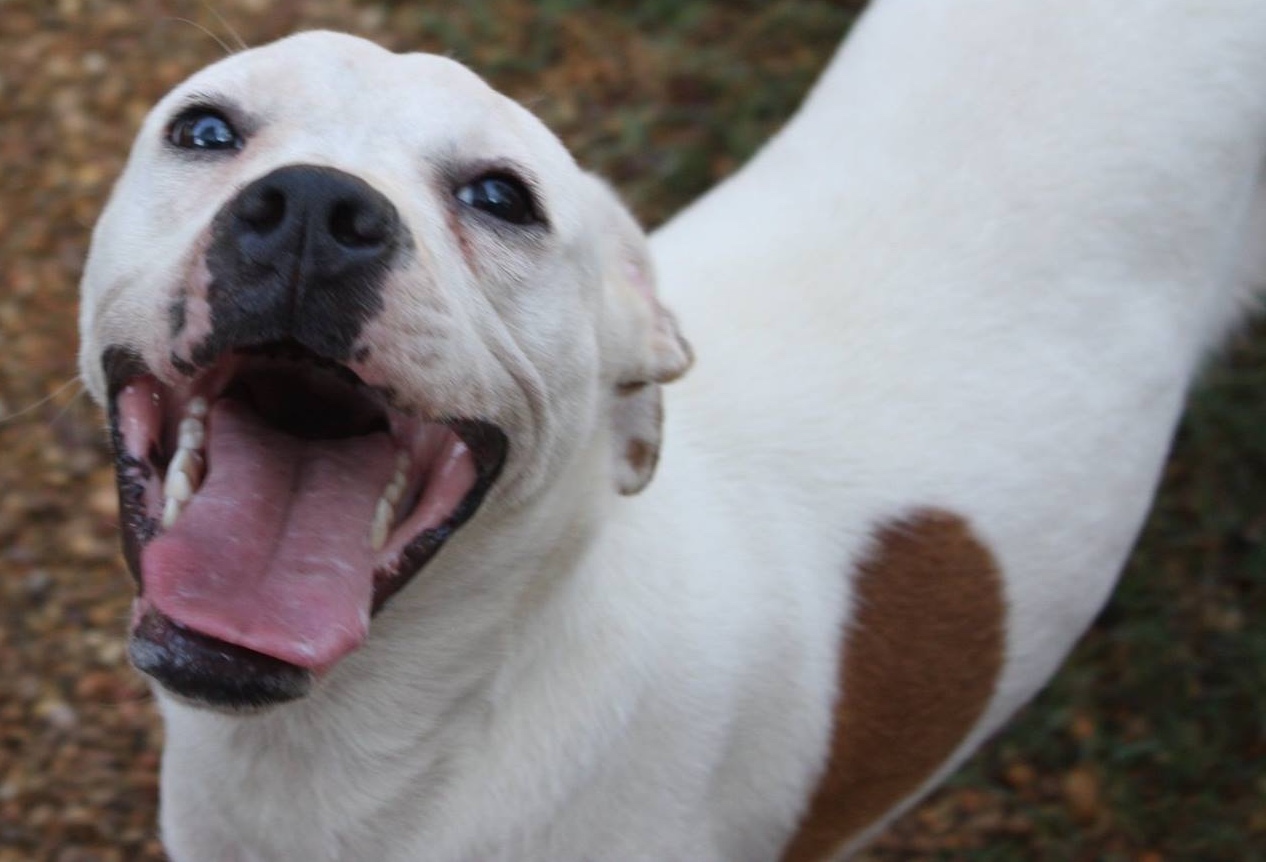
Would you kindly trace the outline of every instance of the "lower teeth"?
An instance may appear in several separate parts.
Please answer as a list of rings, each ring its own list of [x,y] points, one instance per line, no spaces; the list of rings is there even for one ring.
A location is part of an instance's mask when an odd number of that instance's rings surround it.
[[[384,545],[395,515],[395,509],[403,495],[407,480],[407,472],[409,461],[408,454],[401,452],[397,459],[397,470],[385,488],[376,506],[370,534],[370,543],[373,550],[381,550]]]

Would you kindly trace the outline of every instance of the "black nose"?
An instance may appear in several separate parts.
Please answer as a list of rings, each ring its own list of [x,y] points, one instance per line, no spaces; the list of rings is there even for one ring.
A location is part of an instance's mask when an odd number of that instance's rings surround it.
[[[293,338],[329,358],[344,359],[366,321],[383,309],[381,292],[396,251],[408,242],[397,209],[384,195],[359,178],[338,169],[302,164],[280,168],[252,182],[227,203],[215,220],[212,242],[205,258],[213,279],[208,290],[213,334],[197,353],[204,355],[230,346]]]
[[[392,251],[399,215],[390,201],[364,181],[345,172],[317,166],[297,165],[278,169],[247,186],[231,203],[231,232],[243,257],[256,263],[292,264],[298,278],[336,276],[380,261]]]

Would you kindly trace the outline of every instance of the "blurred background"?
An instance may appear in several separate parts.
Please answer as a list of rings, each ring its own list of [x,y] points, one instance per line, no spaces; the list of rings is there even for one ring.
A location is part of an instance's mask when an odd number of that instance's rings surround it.
[[[841,0],[480,0],[421,2],[214,0],[0,0],[0,861],[115,862],[163,859],[154,826],[161,731],[144,685],[126,664],[123,639],[131,590],[117,551],[113,481],[100,415],[81,393],[75,366],[76,287],[92,226],[147,106],[186,75],[243,43],[255,45],[303,28],[330,27],[366,35],[394,49],[431,50],[462,60],[538,113],[588,165],[614,180],[650,227],[735,169],[789,115],[863,4]],[[1247,329],[1206,374],[1178,438],[1155,511],[1115,598],[1050,688],[944,789],[890,830],[865,857],[877,860],[1266,860],[1266,399],[1266,326]]]

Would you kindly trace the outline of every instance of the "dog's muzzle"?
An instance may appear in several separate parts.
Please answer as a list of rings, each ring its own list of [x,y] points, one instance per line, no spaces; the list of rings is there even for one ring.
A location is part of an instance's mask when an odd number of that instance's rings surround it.
[[[136,665],[176,694],[224,709],[255,708],[302,696],[317,678],[365,640],[371,615],[424,566],[477,509],[504,463],[508,442],[502,431],[478,417],[418,413],[386,390],[368,386],[347,363],[365,322],[381,310],[384,277],[408,241],[397,210],[386,197],[356,177],[330,168],[300,165],[277,169],[246,187],[215,216],[207,258],[210,328],[184,360],[173,362],[185,379],[164,381],[127,348],[111,347],[103,355],[116,453],[125,553],[138,585],[130,652]],[[179,336],[186,317],[174,309],[173,336]]]

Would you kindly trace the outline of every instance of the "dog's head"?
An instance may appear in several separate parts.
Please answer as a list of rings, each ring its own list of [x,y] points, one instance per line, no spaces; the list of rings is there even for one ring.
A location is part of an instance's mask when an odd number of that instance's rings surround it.
[[[116,449],[125,556],[139,586],[130,648],[135,663],[179,695],[235,709],[292,699],[365,639],[372,614],[409,583],[463,524],[529,504],[585,457],[613,493],[636,492],[651,478],[659,442],[659,386],[686,371],[690,353],[655,296],[644,236],[611,191],[581,169],[541,122],[454,61],[430,55],[397,55],[349,36],[312,32],[230,57],[177,86],[150,114],[96,230],[82,288],[82,370],[92,392],[108,409]]]

